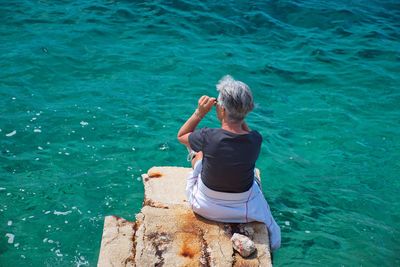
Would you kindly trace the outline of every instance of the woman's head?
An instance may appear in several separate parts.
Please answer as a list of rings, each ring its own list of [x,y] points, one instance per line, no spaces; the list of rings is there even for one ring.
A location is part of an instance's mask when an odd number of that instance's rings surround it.
[[[218,104],[224,108],[226,112],[228,120],[232,122],[238,122],[242,121],[249,112],[253,110],[254,106],[253,97],[249,87],[244,83],[240,81],[235,80],[230,75],[226,75],[220,80],[216,86],[219,93],[218,100]]]

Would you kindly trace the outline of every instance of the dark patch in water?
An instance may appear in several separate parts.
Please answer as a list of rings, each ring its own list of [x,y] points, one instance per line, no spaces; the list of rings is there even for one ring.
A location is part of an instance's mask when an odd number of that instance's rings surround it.
[[[95,12],[100,13],[104,13],[109,11],[110,9],[106,7],[99,5],[92,5],[94,6],[90,6],[82,9],[84,11]]]
[[[261,81],[260,84],[264,87],[273,88],[276,87],[272,84],[265,82]],[[253,74],[257,74],[257,73],[256,71],[252,71],[249,73]]]
[[[317,219],[320,217],[321,213],[324,213],[324,209],[314,208],[311,209],[310,217]]]
[[[24,22],[22,23],[27,24],[46,24],[50,22],[48,20],[38,19],[26,19],[22,21]]]
[[[286,129],[282,129],[278,134],[280,134],[278,135],[284,138],[289,138],[293,136],[293,132],[289,129],[285,128]]]
[[[274,110],[270,109],[262,109],[258,112],[264,116],[269,117],[273,117],[274,115]]]
[[[263,69],[260,70],[261,73],[266,74],[276,74],[285,78],[292,78],[297,74],[301,74],[299,73],[305,74],[307,73],[303,72],[296,73],[292,71],[282,69],[275,67],[271,65],[265,65]]]
[[[101,21],[99,19],[89,18],[86,20],[86,22],[91,23],[101,23]]]
[[[346,37],[352,35],[352,32],[351,32],[340,26],[339,28],[338,26],[335,30],[335,33],[343,37]]]
[[[362,58],[371,59],[375,58],[383,54],[384,53],[380,50],[374,49],[365,49],[357,52],[357,56],[358,56]]]
[[[225,52],[224,55],[229,58],[234,56],[235,55],[231,52]]]
[[[363,36],[366,38],[373,39],[378,39],[385,38],[385,35],[384,35],[377,31],[371,31]]]
[[[128,10],[124,9],[118,9],[115,13],[116,16],[121,17],[127,19],[134,19],[136,18],[135,14],[134,14]]]
[[[259,71],[260,73],[265,75],[270,74],[274,74],[279,76],[286,80],[299,84],[303,84],[315,82],[322,80],[318,77],[316,77],[310,76],[308,72],[302,71],[292,71],[283,69],[267,64],[260,70]]]
[[[61,21],[62,24],[73,25],[71,24],[76,24],[76,21],[72,19],[65,19]]]
[[[171,8],[176,9],[182,11],[190,11],[197,10],[208,11],[208,9],[206,5],[203,5],[197,4],[198,2],[184,1],[176,0],[172,0],[170,1],[165,1],[165,5],[167,5]]]
[[[106,36],[107,34],[106,32],[98,29],[91,29],[90,32],[96,35],[102,36]]]
[[[291,208],[296,209],[300,208],[301,205],[293,200],[295,197],[290,198],[287,194],[288,192],[286,191],[280,195],[274,202],[283,204],[284,205],[287,207]]]
[[[330,51],[334,52],[333,53],[341,55],[347,54],[347,51],[343,49],[334,49]]]
[[[341,244],[337,241],[329,238],[321,237],[316,237],[314,240],[314,241],[317,246],[325,248],[338,250],[341,249]]]
[[[329,57],[329,56],[327,52],[321,49],[316,49],[312,51],[311,56],[312,56],[317,60],[326,63],[333,63],[336,61]]]
[[[310,249],[312,247],[316,244],[315,243],[314,239],[309,239],[311,240],[304,240],[302,243],[303,255],[306,255],[307,253]]]
[[[314,56],[321,56],[319,55],[325,56],[326,54],[326,52],[324,50],[320,49],[316,49],[312,51],[311,55]]]

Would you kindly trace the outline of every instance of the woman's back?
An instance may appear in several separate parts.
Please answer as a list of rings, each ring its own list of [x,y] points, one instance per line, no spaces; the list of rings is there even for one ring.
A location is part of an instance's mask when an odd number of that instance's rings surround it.
[[[256,131],[251,131],[246,134],[238,134],[219,128],[203,128],[193,132],[189,137],[189,143],[191,148],[195,151],[203,151],[203,167],[201,177],[204,184],[211,189],[215,191],[237,193],[244,192],[250,189],[253,183],[255,163],[259,154],[262,141],[261,135]]]

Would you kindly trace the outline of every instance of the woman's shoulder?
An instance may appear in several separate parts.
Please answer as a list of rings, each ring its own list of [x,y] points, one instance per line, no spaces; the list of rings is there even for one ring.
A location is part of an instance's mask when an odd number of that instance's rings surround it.
[[[260,140],[260,142],[262,142],[262,138],[263,139],[261,134],[256,130],[252,130],[251,132],[250,130],[250,134],[256,139]]]
[[[212,135],[210,136],[221,135],[235,137],[246,137],[258,139],[262,140],[262,135],[256,130],[252,130],[245,134],[239,134],[225,130],[221,128],[211,128],[205,127],[200,129],[201,132],[206,135]]]
[[[252,130],[248,133],[253,135],[255,136],[263,138],[262,137],[262,135],[256,130]]]
[[[198,130],[202,131],[200,132],[208,133],[212,133],[221,132],[222,129],[220,128],[214,128],[204,127]]]

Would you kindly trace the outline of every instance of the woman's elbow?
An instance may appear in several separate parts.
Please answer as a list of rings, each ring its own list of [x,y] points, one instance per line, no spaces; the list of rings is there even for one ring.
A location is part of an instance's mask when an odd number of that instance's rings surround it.
[[[177,140],[181,143],[183,143],[183,139],[184,139],[182,134],[181,136],[178,132],[177,136]]]
[[[178,133],[177,138],[180,143],[185,145],[188,146],[189,142],[188,137],[189,139],[189,134],[186,134],[180,135]]]

